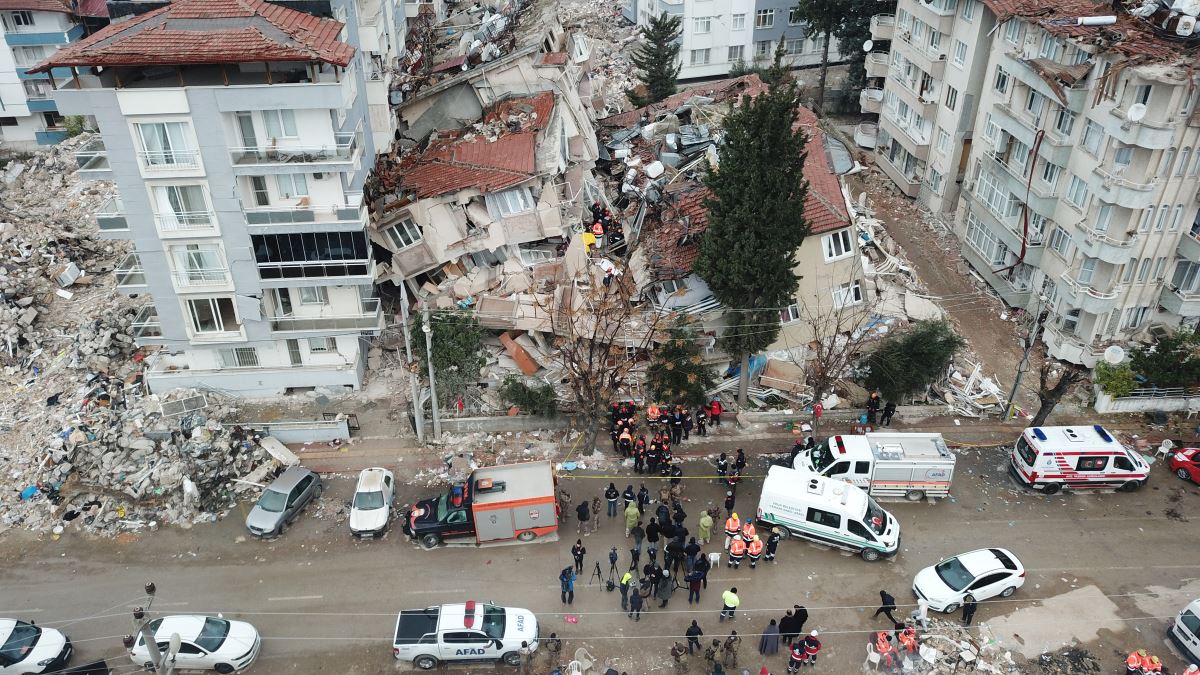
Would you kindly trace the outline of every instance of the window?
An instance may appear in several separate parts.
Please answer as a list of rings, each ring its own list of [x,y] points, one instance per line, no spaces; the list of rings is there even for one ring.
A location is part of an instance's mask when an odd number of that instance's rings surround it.
[[[1126,264],[1122,278],[1122,283],[1131,283],[1137,268],[1138,259],[1134,257]]]
[[[142,156],[144,164],[149,166],[196,165],[195,153],[187,139],[187,124],[182,122],[136,124],[142,144]]]
[[[965,66],[965,61],[967,53],[967,45],[960,40],[955,39],[953,48],[952,63],[957,67],[961,68]]]
[[[1007,94],[1009,85],[1009,75],[1003,67],[997,66],[994,82],[994,87],[995,91],[1001,94]]]
[[[1043,169],[1041,175],[1041,181],[1052,189],[1056,188],[1058,179],[1062,171],[1062,167],[1058,165],[1048,162],[1043,162]]]
[[[939,128],[937,134],[937,149],[943,153],[948,153],[950,148],[950,135],[943,129]]]
[[[1154,231],[1161,231],[1165,229],[1166,224],[1169,214],[1170,206],[1165,204],[1159,207],[1159,215],[1155,224]]]
[[[221,284],[227,281],[227,273],[219,245],[214,244],[189,244],[181,246],[174,246],[169,248],[174,267],[176,281],[182,285],[202,285]]]
[[[1060,327],[1067,333],[1073,335],[1076,333],[1078,327],[1078,323],[1081,313],[1081,309],[1072,309],[1060,318]]]
[[[1093,279],[1098,260],[1097,258],[1088,257],[1084,257],[1081,263],[1080,270],[1077,276],[1077,282],[1084,286],[1090,285]]]
[[[1189,175],[1194,176],[1200,173],[1200,148],[1193,154],[1193,160],[1192,165],[1189,171]]]
[[[847,528],[850,534],[858,537],[866,541],[871,542],[877,541],[876,537],[867,530],[866,526],[853,519],[847,519]]]
[[[19,10],[17,11],[7,12],[0,14],[0,18],[6,32],[19,32],[22,27],[30,27],[34,25],[34,19],[32,11],[26,10]]]
[[[276,176],[277,187],[281,197],[286,198],[305,197],[309,195],[307,180],[304,174],[280,174]]]
[[[784,43],[785,53],[789,55],[797,55],[803,53],[803,48],[805,41],[802,37],[799,39],[787,39]]]
[[[0,117],[0,127],[10,126],[18,126],[19,123],[17,118],[13,117]]]
[[[840,529],[841,518],[838,514],[810,507],[807,511],[807,522],[835,529]]]
[[[1159,172],[1160,175],[1165,176],[1169,175],[1170,171],[1175,159],[1176,151],[1174,148],[1169,148],[1164,153],[1162,165]]]
[[[1120,170],[1124,170],[1132,161],[1133,148],[1120,142],[1114,141],[1114,157],[1113,161],[1114,167]]]
[[[1040,46],[1039,53],[1039,57],[1051,60],[1057,60],[1063,44],[1056,38],[1048,32],[1043,35]]]
[[[310,353],[325,353],[333,350],[333,339],[326,337],[318,337],[314,338],[308,338],[308,345]]]
[[[1082,138],[1082,144],[1085,150],[1093,156],[1098,157],[1104,135],[1103,128],[1098,124],[1090,120],[1087,120]]]
[[[1161,281],[1165,278],[1167,259],[1167,257],[1158,257],[1155,262],[1154,273],[1154,277],[1156,281]]]
[[[824,257],[826,261],[830,261],[842,258],[852,253],[852,243],[850,229],[843,229],[823,237]]]
[[[20,46],[12,48],[14,60],[18,67],[31,67],[42,61],[47,55],[45,46]]]
[[[761,9],[756,11],[755,24],[755,28],[769,28],[773,26],[774,16],[775,9]]]
[[[1179,159],[1174,172],[1174,177],[1180,177],[1184,175],[1187,166],[1191,157],[1192,149],[1189,147],[1185,147],[1179,155]]]
[[[219,360],[222,368],[247,368],[258,367],[260,364],[258,357],[256,348],[252,347],[238,347],[218,350]]]
[[[1028,114],[1035,120],[1040,119],[1046,100],[1044,96],[1035,90],[1030,89],[1027,98],[1025,109]]]
[[[1154,217],[1155,208],[1152,206],[1143,210],[1140,220],[1139,219],[1138,231],[1142,233],[1149,231],[1151,223]]]
[[[746,13],[732,14],[732,25],[731,30],[744,30],[746,21]]]
[[[532,210],[535,205],[528,188],[521,187],[487,195],[486,200],[489,210],[494,217],[504,217]]]
[[[772,40],[766,40],[764,41],[759,41],[755,43],[755,54],[756,58],[760,58],[769,57],[772,53]]]
[[[1049,247],[1056,252],[1064,257],[1067,257],[1071,242],[1070,236],[1063,227],[1056,225],[1050,236],[1048,243]]]
[[[944,175],[940,172],[930,167],[926,175],[926,181],[932,191],[936,194],[941,194]]]
[[[945,99],[945,104],[948,109],[952,111],[956,110],[958,90],[948,85],[946,87],[947,91]]]
[[[172,230],[207,227],[213,225],[213,217],[208,206],[203,185],[168,185],[151,187],[156,213],[156,219],[161,229]]]
[[[937,30],[930,28],[927,44],[927,50],[931,55],[935,55],[939,53],[941,40],[941,33]]]
[[[1085,206],[1089,193],[1086,183],[1077,176],[1072,174],[1068,189],[1066,196],[1067,202],[1081,209]]]
[[[977,11],[978,0],[964,0],[960,12],[960,17],[967,22],[973,21]]]
[[[326,287],[318,286],[312,286],[308,287],[301,287],[297,288],[300,302],[301,305],[323,305],[328,304],[328,291]]]
[[[1005,22],[1004,39],[1008,42],[1015,45],[1020,44],[1022,32],[1022,22],[1015,17]]]
[[[1142,307],[1130,308],[1126,310],[1127,314],[1123,325],[1124,329],[1135,329],[1140,327],[1144,322],[1148,316],[1151,308],[1147,306]]]
[[[744,60],[744,45],[736,45],[728,47],[728,62],[734,62]]]
[[[855,281],[840,285],[832,291],[833,299],[835,308],[841,308],[850,305],[861,303],[863,300],[860,281]]]
[[[262,115],[268,138],[294,138],[298,136],[294,113],[290,108],[281,110],[263,110]]]
[[[797,304],[793,304],[779,311],[780,323],[787,323],[799,320],[801,315]]]
[[[1068,136],[1071,134],[1076,118],[1075,114],[1064,107],[1058,106],[1055,113],[1053,122],[1055,131],[1063,136]]]
[[[691,65],[704,65],[709,63],[710,55],[710,48],[705,48],[703,49],[694,49],[690,51],[690,61]]]
[[[48,82],[37,80],[24,80],[22,83],[27,99],[44,99],[49,98],[48,91]]]
[[[984,137],[986,138],[995,146],[999,144],[1001,129],[994,121],[990,113],[986,113],[985,120]]]
[[[1100,233],[1104,233],[1108,231],[1112,219],[1113,207],[1111,204],[1101,204],[1098,208],[1095,222],[1092,227],[1093,231]]]
[[[241,328],[237,316],[232,298],[223,297],[213,298],[188,299],[186,303],[192,331],[199,334],[208,333],[238,332]]]
[[[1152,85],[1137,85],[1134,89],[1133,104],[1139,104],[1148,105],[1152,90]]]
[[[693,32],[697,34],[708,34],[711,30],[711,17],[704,16],[706,17],[694,17],[693,22]]]
[[[792,26],[800,25],[802,21],[800,13],[797,8],[794,8],[789,11],[788,24]]]
[[[414,245],[422,240],[423,234],[421,228],[408,218],[403,218],[400,222],[395,225],[384,230],[384,235],[397,250],[400,250]]]
[[[1173,231],[1177,230],[1180,226],[1182,222],[1183,212],[1183,204],[1176,204],[1169,229]]]
[[[1149,275],[1151,259],[1148,257],[1141,260],[1137,278],[1138,283],[1142,283],[1146,281]]]

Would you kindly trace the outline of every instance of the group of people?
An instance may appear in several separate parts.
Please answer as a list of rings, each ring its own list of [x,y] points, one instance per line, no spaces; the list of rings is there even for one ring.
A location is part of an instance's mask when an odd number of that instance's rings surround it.
[[[698,407],[694,414],[685,406],[660,406],[652,402],[646,406],[645,413],[646,430],[639,429],[637,404],[629,401],[613,403],[610,413],[610,436],[614,453],[622,457],[633,459],[635,473],[671,477],[677,485],[683,472],[674,461],[672,446],[677,446],[688,440],[693,432],[702,437],[707,435],[707,428],[710,423],[719,426],[722,408],[719,401],[715,400],[709,404]]]
[[[610,250],[619,248],[625,244],[625,237],[622,224],[614,215],[597,200],[592,203],[590,210],[592,223],[588,229],[595,238],[597,247],[607,246]]]
[[[736,512],[730,512],[725,524],[725,549],[728,553],[729,565],[735,569],[739,568],[742,561],[748,556],[751,569],[755,569],[760,558],[764,556],[768,562],[775,562],[777,547],[782,535],[780,528],[772,528],[765,541],[760,536],[752,519],[742,522]],[[727,498],[732,497],[732,493],[727,493]]]
[[[1129,654],[1126,660],[1126,675],[1150,675],[1164,672],[1163,665],[1159,657],[1148,654],[1146,649],[1137,649]],[[1184,673],[1184,675],[1196,675],[1200,670],[1195,665],[1191,665]]]
[[[866,405],[866,424],[873,426],[878,423],[885,427],[889,426],[895,414],[897,406],[894,401],[888,401],[884,403],[880,396],[879,392],[872,392],[869,396]]]

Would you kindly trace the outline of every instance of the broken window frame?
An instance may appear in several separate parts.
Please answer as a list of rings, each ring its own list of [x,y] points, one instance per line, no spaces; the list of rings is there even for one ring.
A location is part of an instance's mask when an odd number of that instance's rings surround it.
[[[209,297],[188,297],[184,302],[189,321],[188,326],[190,333],[196,336],[228,334],[241,332],[242,326],[233,297],[229,296],[213,296]]]
[[[833,289],[832,293],[833,297],[834,309],[841,309],[848,306],[860,304],[863,302],[862,286],[860,280],[856,280],[840,285]]]
[[[484,198],[489,211],[494,217],[499,218],[509,217],[532,211],[536,208],[536,201],[526,185],[488,194]]]
[[[423,229],[409,217],[405,216],[396,223],[384,229],[382,233],[395,248],[397,252],[401,251],[421,243],[423,239]]]
[[[797,321],[801,318],[800,308],[797,304],[793,303],[780,310],[779,309],[780,323],[785,324]]]

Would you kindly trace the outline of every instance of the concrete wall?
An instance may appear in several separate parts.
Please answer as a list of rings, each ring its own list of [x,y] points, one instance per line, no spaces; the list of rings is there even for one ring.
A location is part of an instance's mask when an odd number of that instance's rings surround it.
[[[468,417],[442,417],[440,424],[444,433],[494,432],[509,432],[563,429],[571,427],[571,418],[567,416],[559,416],[551,418],[525,415],[516,416]],[[432,434],[432,423],[426,412],[426,434]]]
[[[871,298],[863,277],[861,258],[857,246],[856,228],[848,227],[837,231],[806,237],[798,252],[795,273],[799,280],[795,302],[801,313],[809,316],[826,317],[827,324],[835,322],[840,311],[842,324],[850,326]],[[796,320],[785,321],[776,343],[770,346],[769,350],[787,350],[799,347],[818,337],[814,333],[811,320],[806,320],[802,317]],[[833,290],[839,286],[857,281],[864,301],[838,310],[834,305]],[[851,243],[850,252],[827,261],[824,254],[826,239],[842,231],[847,232]]]
[[[1095,410],[1100,413],[1133,413],[1163,411],[1168,412],[1187,411],[1191,409],[1200,409],[1200,396],[1136,396],[1113,398],[1097,386],[1094,390],[1096,394]]]

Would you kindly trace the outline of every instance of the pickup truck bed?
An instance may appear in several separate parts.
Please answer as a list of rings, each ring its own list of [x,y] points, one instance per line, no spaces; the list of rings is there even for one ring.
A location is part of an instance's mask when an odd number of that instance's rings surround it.
[[[396,645],[417,643],[424,635],[436,632],[439,618],[439,608],[434,607],[423,609],[402,611],[398,617],[395,639]]]

